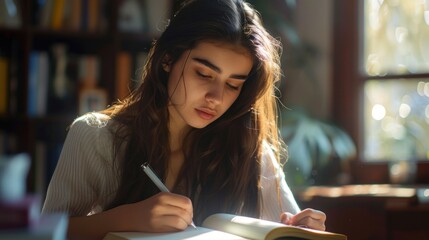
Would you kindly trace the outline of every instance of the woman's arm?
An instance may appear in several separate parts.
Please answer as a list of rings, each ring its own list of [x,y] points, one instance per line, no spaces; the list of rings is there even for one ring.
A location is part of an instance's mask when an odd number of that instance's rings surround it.
[[[185,229],[192,221],[192,202],[186,197],[171,193],[160,193],[148,199],[136,203],[123,205],[97,214],[81,217],[70,217],[69,222],[69,226],[67,235],[71,239],[102,239],[108,232],[123,231],[152,232],[171,232]]]
[[[102,238],[107,232],[116,231],[135,231],[158,232],[175,231],[186,228],[188,224],[192,222],[192,205],[189,199],[183,196],[170,193],[161,193],[143,201],[118,207],[104,212],[99,212],[109,204],[116,191],[118,181],[117,174],[113,168],[112,137],[109,130],[110,124],[105,115],[95,114],[88,114],[76,120],[72,125],[66,139],[60,158],[49,186],[42,213],[64,212],[70,215],[68,233],[69,238],[87,239]]]
[[[278,162],[272,150],[267,143],[263,143],[263,152],[261,164],[261,176],[260,180],[261,186],[261,201],[262,207],[261,218],[264,219],[278,222],[279,220],[280,213],[286,211],[294,214],[299,212],[300,210],[290,189],[285,180],[285,176],[282,168]]]
[[[289,187],[286,182],[283,170],[269,146],[264,145],[264,152],[262,162],[262,172],[261,176],[262,194],[262,202],[263,206],[262,211],[262,218],[274,221],[279,221],[285,224],[297,226],[303,226],[314,229],[321,230],[325,230],[325,226],[326,216],[323,212],[309,208],[301,211],[298,206],[294,197]]]
[[[113,167],[113,150],[112,137],[110,133],[111,123],[107,124],[110,120],[104,115],[92,113],[83,116],[75,120],[71,126],[66,138],[57,164],[53,175],[48,187],[42,213],[64,212],[72,216],[85,216],[92,212],[96,212],[101,210],[111,202],[118,185],[118,173]]]

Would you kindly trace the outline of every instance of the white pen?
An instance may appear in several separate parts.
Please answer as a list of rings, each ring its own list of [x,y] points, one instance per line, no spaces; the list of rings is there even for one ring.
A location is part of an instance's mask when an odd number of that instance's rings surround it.
[[[165,192],[170,192],[168,189],[158,177],[152,170],[147,162],[146,162],[141,165],[141,166],[143,170],[152,181],[159,189],[160,191]],[[195,228],[196,228],[196,226],[192,220],[191,226]]]

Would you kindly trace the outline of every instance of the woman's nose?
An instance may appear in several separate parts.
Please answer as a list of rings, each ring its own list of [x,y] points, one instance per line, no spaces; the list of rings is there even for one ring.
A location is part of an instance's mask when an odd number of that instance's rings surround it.
[[[222,103],[223,99],[223,95],[224,89],[223,84],[217,83],[212,83],[208,89],[208,90],[206,93],[206,100],[211,103],[216,105]]]

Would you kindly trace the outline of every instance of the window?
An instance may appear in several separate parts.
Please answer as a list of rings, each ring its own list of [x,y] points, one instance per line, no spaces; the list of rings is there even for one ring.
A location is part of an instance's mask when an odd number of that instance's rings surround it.
[[[428,176],[429,156],[429,0],[352,0],[348,1],[336,0],[335,4],[334,37],[334,94],[333,113],[339,124],[347,130],[356,142],[358,147],[357,167],[352,169],[358,182],[389,182],[389,165],[397,161],[404,161],[417,163],[419,169],[417,173],[425,177],[417,176],[416,182],[429,182]]]
[[[365,0],[363,11],[363,55],[362,61],[365,77],[363,92],[364,93],[363,116],[364,133],[363,158],[368,161],[383,160],[421,160],[429,158],[429,78],[416,78],[413,74],[429,73],[429,1],[389,0]]]

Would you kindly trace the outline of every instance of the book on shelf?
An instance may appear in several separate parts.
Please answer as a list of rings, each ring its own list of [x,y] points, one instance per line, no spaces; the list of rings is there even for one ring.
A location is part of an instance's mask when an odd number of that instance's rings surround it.
[[[98,27],[100,16],[99,18],[100,10],[100,1],[98,0],[91,0],[89,1],[88,2],[88,15],[87,13],[88,18],[88,22],[85,30],[92,32],[96,31]]]
[[[70,16],[68,20],[67,22],[66,20],[66,26],[70,27],[68,28],[76,31],[80,29],[81,23],[82,7],[82,3],[83,2],[74,0],[75,1],[71,1],[70,6]]]
[[[49,71],[49,57],[47,52],[38,52],[34,51],[30,53],[29,62],[29,72],[28,93],[27,112],[29,116],[41,116],[46,114],[47,104],[48,85]]]
[[[38,67],[39,61],[39,57],[38,53],[34,51],[30,53],[29,58],[28,85],[27,96],[28,94],[27,101],[27,113],[29,116],[33,116],[37,115],[36,103],[37,99],[37,85],[38,77],[39,65]]]
[[[347,236],[342,234],[299,227],[287,225],[275,222],[248,217],[227,214],[220,213],[212,215],[205,219],[201,226],[196,227],[198,228],[189,227],[183,231],[171,233],[150,233],[128,232],[114,232],[108,233],[103,240],[118,240],[131,239],[135,240],[140,239],[150,240],[184,239],[220,239],[224,240],[231,239],[258,239],[267,240],[284,239],[321,240],[346,240]]]
[[[51,51],[31,51],[29,58],[27,111],[28,116],[33,117],[38,117],[47,115],[64,114],[77,114],[79,100],[82,90],[93,89],[100,89],[99,85],[100,67],[100,60],[97,55],[68,53],[66,44],[54,44]],[[96,95],[101,96],[99,90]]]
[[[40,0],[42,1],[37,1],[35,2],[39,5],[37,6],[38,12],[37,16],[39,17],[38,22],[39,20],[39,26],[42,28],[48,28],[50,27],[52,12],[54,8],[54,0]]]
[[[36,17],[35,22],[37,22],[41,28],[48,28],[58,30],[66,29],[76,31],[88,31],[93,32],[101,29],[102,23],[105,19],[104,9],[105,5],[105,0],[38,0],[34,9],[38,12],[34,13]]]
[[[132,70],[132,58],[131,53],[125,51],[121,51],[118,55],[117,57],[116,70],[116,82],[115,84],[116,92],[115,94],[117,99],[122,100],[130,93],[131,72]]]
[[[100,72],[100,62],[99,58],[95,55],[80,55],[77,60],[78,74],[78,78],[80,86],[80,88],[84,89],[91,88],[97,88]]]
[[[64,13],[65,5],[65,0],[55,0],[54,3],[52,11],[51,20],[51,28],[55,30],[61,29],[63,26]]]
[[[48,93],[49,75],[49,57],[47,52],[40,52],[39,55],[39,69],[37,79],[38,77],[37,86],[37,105],[36,107],[38,115],[45,115],[47,111],[47,97]]]

